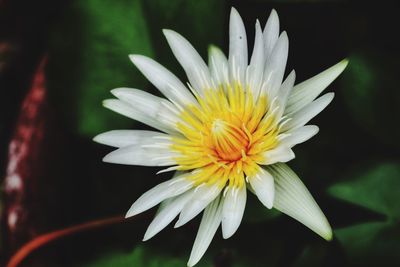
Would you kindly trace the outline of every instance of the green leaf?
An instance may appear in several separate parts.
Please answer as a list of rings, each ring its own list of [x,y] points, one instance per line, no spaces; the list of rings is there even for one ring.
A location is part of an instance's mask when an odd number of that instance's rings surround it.
[[[120,251],[112,251],[108,253],[100,255],[91,261],[84,263],[78,266],[85,267],[124,267],[128,266],[137,267],[182,267],[186,266],[189,255],[175,255],[167,254],[161,251],[153,249],[146,245],[139,245],[130,252]],[[210,267],[215,266],[210,258],[207,253],[195,267]]]
[[[400,200],[400,164],[390,163],[386,163],[370,167],[360,173],[355,174],[354,179],[336,184],[329,188],[328,192],[335,197],[364,207],[379,213],[385,214],[390,220],[398,220],[400,217],[400,210],[399,206]]]
[[[209,43],[221,43],[223,25],[223,1],[206,0],[202,1],[162,0],[149,1],[131,0],[115,1],[109,0],[101,1],[97,0],[79,1],[75,0],[66,7],[65,12],[59,23],[53,27],[49,44],[49,63],[48,67],[49,85],[49,93],[52,101],[62,116],[62,120],[70,131],[90,138],[99,133],[107,130],[121,128],[130,128],[134,122],[102,107],[101,103],[104,99],[112,97],[109,91],[117,87],[130,87],[145,89],[150,85],[143,76],[133,65],[128,58],[128,54],[142,54],[154,58],[158,54],[157,60],[175,73],[179,70],[178,74],[185,81],[187,80],[169,48],[162,33],[162,28],[170,28],[186,36],[204,57],[206,53],[206,48]]]
[[[370,222],[358,224],[335,230],[335,235],[348,255],[350,266],[379,266],[383,263],[387,266],[400,266],[400,242],[400,230],[399,225],[400,211],[398,203],[400,203],[400,165],[395,163],[382,163],[365,169],[354,174],[353,179],[336,184],[329,188],[329,193],[335,197],[366,208],[379,213],[385,214],[388,219],[384,222]]]
[[[397,241],[400,240],[400,228],[396,225],[389,223],[373,222],[369,223],[360,224],[340,229],[335,231],[335,235],[342,245],[347,253],[350,257],[351,266],[381,266],[384,262],[384,266],[400,266],[400,243]]]
[[[68,130],[90,137],[107,130],[126,127],[132,124],[131,121],[104,108],[101,104],[104,99],[112,97],[109,91],[117,87],[132,87],[144,89],[148,83],[128,59],[128,54],[137,53],[152,56],[153,52],[147,25],[143,11],[141,1],[117,1],[107,0],[103,1],[90,0],[86,1],[73,1],[66,9],[65,14],[60,23],[54,27],[51,36],[50,44],[48,72],[49,80],[49,93],[52,101],[59,110],[67,124]]]
[[[373,242],[377,237],[381,231],[387,227],[387,223],[375,222],[369,223],[359,224],[352,226],[336,230],[335,233],[336,236],[346,249],[351,251],[357,255],[361,256],[363,254],[370,248]]]
[[[210,44],[222,45],[222,41],[228,38],[226,25],[224,20],[226,12],[224,9],[225,1],[219,0],[154,0],[150,1],[143,1],[144,8],[149,19],[149,23],[153,40],[157,40],[154,44],[158,60],[181,78],[185,83],[187,79],[177,61],[174,57],[160,29],[166,28],[174,30],[184,36],[194,47],[199,53],[203,59],[207,59],[207,49]]]
[[[175,257],[170,257],[153,253],[147,249],[143,246],[138,246],[131,252],[125,252],[120,251],[106,254],[100,256],[92,262],[82,265],[82,267],[118,267],[133,266],[164,267],[168,267],[185,266],[186,262],[182,259]]]
[[[344,96],[343,100],[347,106],[354,121],[358,124],[372,136],[378,139],[381,143],[391,145],[400,145],[398,136],[400,135],[400,128],[393,124],[393,114],[400,114],[400,92],[398,89],[398,74],[397,69],[399,54],[387,53],[383,55],[374,51],[369,51],[365,49],[350,55],[349,60],[349,65],[343,75],[342,81],[344,90],[341,92]],[[385,47],[380,48],[385,50]]]
[[[321,245],[321,243],[317,243],[315,244],[310,244],[304,247],[301,253],[297,259],[293,263],[292,267],[306,267],[319,266],[323,266],[323,263],[325,258],[327,254],[327,246],[325,245]]]

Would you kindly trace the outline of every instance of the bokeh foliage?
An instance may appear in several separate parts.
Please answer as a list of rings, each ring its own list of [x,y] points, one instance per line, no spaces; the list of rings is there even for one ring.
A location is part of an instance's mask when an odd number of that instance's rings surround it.
[[[108,129],[126,127],[130,125],[128,120],[118,117],[104,109],[101,105],[103,100],[110,97],[110,89],[134,84],[140,88],[146,87],[146,82],[141,77],[138,72],[133,69],[128,58],[128,54],[137,53],[154,56],[149,33],[148,24],[145,18],[141,1],[103,1],[91,0],[89,1],[75,1],[69,6],[59,24],[55,26],[50,40],[49,63],[49,86],[52,100],[59,109],[61,114],[72,131],[88,137],[93,136],[97,133]],[[74,107],[75,112],[70,112],[70,107]]]
[[[400,261],[400,256],[398,252],[400,249],[400,230],[399,226],[400,216],[400,211],[399,207],[400,199],[400,165],[395,163],[380,163],[382,164],[367,167],[360,173],[353,174],[350,179],[334,185],[329,188],[329,193],[335,197],[366,208],[377,213],[384,215],[384,219],[380,221],[368,221],[338,229],[335,233],[338,239],[341,243],[355,265],[360,266],[367,266],[373,264],[378,265],[383,262],[387,262],[385,266],[397,266]]]
[[[161,31],[164,27],[173,29],[189,39],[205,59],[208,44],[220,45],[226,53],[229,6],[234,5],[243,16],[252,48],[255,18],[260,18],[263,25],[271,8],[276,8],[280,16],[282,28],[288,31],[291,44],[289,53],[288,72],[294,67],[300,82],[348,56],[350,63],[343,75],[328,88],[337,94],[334,101],[313,123],[320,126],[321,132],[310,141],[295,148],[296,159],[290,164],[303,180],[326,214],[334,229],[334,241],[326,242],[301,225],[275,210],[266,210],[253,196],[249,197],[243,222],[237,234],[229,240],[222,240],[220,231],[198,267],[291,266],[400,266],[400,156],[399,145],[400,127],[397,122],[400,100],[397,81],[400,52],[391,37],[395,29],[397,14],[391,4],[359,5],[338,1],[325,1],[203,0],[93,0],[81,1],[75,0],[64,4],[59,16],[49,28],[45,47],[48,54],[47,81],[49,100],[66,139],[68,148],[58,152],[67,170],[57,176],[65,191],[55,202],[68,206],[65,225],[124,212],[141,193],[168,177],[168,175],[155,176],[157,169],[103,164],[100,159],[109,149],[92,143],[91,138],[98,133],[113,129],[146,127],[103,108],[101,104],[102,100],[112,97],[109,91],[117,87],[134,87],[158,94],[128,59],[128,54],[143,54],[156,59],[186,82],[184,73],[170,51]],[[144,217],[127,223],[78,235],[43,249],[28,262],[46,266],[75,266],[94,267],[147,266],[154,267],[185,266],[199,221],[195,221],[180,229],[168,229],[146,243],[139,242],[152,215],[150,211]]]
[[[170,27],[186,36],[204,53],[208,42],[220,42],[222,30],[222,1],[205,0],[201,1],[147,1],[133,0],[114,1],[108,0],[102,1],[91,0],[87,1],[73,1],[67,8],[58,24],[54,26],[50,39],[49,83],[52,100],[56,105],[71,131],[87,137],[92,137],[100,132],[111,129],[132,127],[132,122],[108,111],[101,104],[103,100],[112,97],[109,91],[114,88],[121,87],[130,87],[148,90],[148,82],[133,65],[128,58],[128,54],[141,54],[152,57],[156,57],[168,66],[178,70],[178,64],[173,59],[162,34],[161,29]],[[74,107],[74,112],[70,112],[70,107]]]

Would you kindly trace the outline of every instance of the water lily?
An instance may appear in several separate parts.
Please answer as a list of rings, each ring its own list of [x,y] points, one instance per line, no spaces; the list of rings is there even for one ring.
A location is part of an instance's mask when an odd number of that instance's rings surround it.
[[[104,157],[105,162],[121,164],[149,166],[166,166],[160,172],[175,171],[173,178],[158,185],[142,195],[131,207],[126,216],[130,217],[147,210],[161,203],[159,210],[145,233],[144,240],[151,238],[178,217],[175,227],[182,226],[204,211],[188,264],[193,267],[205,253],[220,224],[223,237],[228,238],[234,234],[240,225],[245,209],[248,190],[255,195],[267,209],[274,208],[294,218],[328,241],[332,238],[332,230],[326,218],[300,179],[285,163],[295,158],[293,147],[313,137],[318,131],[318,126],[306,124],[332,101],[334,94],[330,93],[317,97],[346,68],[347,60],[342,61],[310,79],[296,85],[294,70],[284,80],[284,75],[288,53],[288,37],[285,31],[280,34],[278,14],[273,9],[263,30],[256,21],[254,45],[249,63],[246,31],[242,19],[236,10],[232,7],[229,25],[229,54],[228,59],[218,47],[210,46],[208,66],[189,42],[179,34],[171,30],[163,30],[164,34],[173,53],[183,68],[189,81],[186,85],[164,67],[150,58],[140,55],[130,55],[130,59],[143,74],[165,97],[158,97],[138,89],[118,88],[111,91],[117,99],[104,100],[104,106],[123,115],[151,126],[155,131],[137,130],[114,130],[96,136],[94,140],[100,143],[118,148]]]

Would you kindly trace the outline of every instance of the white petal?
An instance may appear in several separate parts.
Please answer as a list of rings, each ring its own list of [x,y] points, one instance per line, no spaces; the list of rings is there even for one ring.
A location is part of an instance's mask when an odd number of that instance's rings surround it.
[[[198,53],[188,41],[182,36],[180,34],[173,31],[164,29],[163,32],[170,46],[173,53],[185,71],[188,78],[192,86],[200,93],[204,90],[210,87],[210,74],[207,66],[201,57]]]
[[[155,61],[145,56],[139,55],[129,55],[130,59],[150,82],[156,87],[168,98],[173,102],[181,105],[192,104],[197,102],[193,96],[186,87],[177,77],[164,67]]]
[[[266,165],[275,164],[273,163],[282,162],[287,162],[295,158],[295,155],[291,148],[288,147],[281,144],[275,148],[271,150],[264,152],[263,155],[264,158],[262,162],[259,162],[259,164]]]
[[[179,195],[189,190],[192,186],[193,182],[186,178],[186,173],[167,181],[160,184],[154,187],[145,193],[138,199],[134,202],[128,212],[127,211],[126,217],[130,217],[145,211],[155,206],[166,199]]]
[[[182,211],[177,222],[174,227],[176,228],[181,226],[185,224],[196,216],[211,202],[219,195],[221,191],[221,187],[218,185],[214,185],[210,186],[205,184],[198,186],[195,190],[191,199],[185,206]]]
[[[285,164],[276,164],[267,167],[275,178],[275,194],[274,207],[284,213],[297,220],[327,240],[332,240],[332,230],[326,218],[307,189],[296,174]]]
[[[246,77],[248,81],[249,88],[252,90],[254,98],[257,99],[261,85],[263,76],[264,66],[265,61],[264,54],[264,48],[263,37],[261,27],[259,22],[257,19],[255,27],[255,39],[253,51],[249,66],[247,70]]]
[[[104,106],[114,111],[126,116],[144,123],[150,126],[169,133],[176,132],[176,122],[180,119],[177,117],[178,111],[173,104],[165,99],[155,96],[141,90],[129,88],[118,88],[113,90],[110,92],[122,101],[112,100],[105,100],[103,103]]]
[[[211,74],[213,80],[216,86],[223,85],[229,83],[228,64],[228,62],[223,52],[217,47],[213,45],[212,44],[209,48],[209,67]]]
[[[282,82],[285,70],[288,55],[289,43],[288,38],[286,32],[282,32],[273,49],[271,54],[266,63],[264,74],[264,84],[266,85],[266,89],[269,97],[272,99],[276,96]]]
[[[275,194],[274,182],[274,178],[272,176],[269,172],[262,168],[261,167],[259,171],[255,176],[249,177],[248,177],[251,187],[260,201],[263,205],[270,209],[272,208]]]
[[[167,140],[170,138],[169,135],[158,132],[153,131],[141,130],[113,130],[111,131],[105,132],[98,135],[93,138],[94,141],[103,144],[110,146],[117,147],[121,147],[138,144],[147,145],[156,143],[160,140]]]
[[[247,39],[246,34],[245,28],[241,17],[236,9],[232,7],[230,12],[229,31],[229,62],[230,70],[233,81],[240,81],[243,86],[244,83],[244,76],[248,63]]]
[[[147,115],[141,111],[134,108],[129,104],[123,101],[116,99],[107,99],[103,101],[103,106],[113,111],[130,118],[141,122],[159,130],[164,132],[171,133],[177,131],[169,125],[168,125],[163,122],[151,117]]]
[[[296,129],[292,131],[288,132],[284,134],[285,136],[280,140],[282,145],[286,146],[291,148],[296,145],[304,142],[308,140],[312,137],[318,133],[319,129],[317,126],[313,125],[308,125]]]
[[[243,187],[239,188],[230,187],[225,194],[223,199],[222,222],[222,230],[223,238],[227,239],[235,233],[239,226],[242,220],[246,204],[246,186],[244,185]]]
[[[160,209],[151,223],[148,227],[144,236],[143,241],[148,240],[154,236],[158,233],[174,220],[175,217],[180,213],[184,206],[190,199],[193,193],[193,190],[190,190],[176,197],[165,200],[161,205]]]
[[[348,60],[345,59],[340,62],[326,70],[311,78],[301,83],[296,85],[293,89],[292,93],[289,98],[285,112],[285,114],[293,113],[298,111],[310,103],[326,88],[341,74],[348,64]]]
[[[277,13],[274,8],[271,12],[264,29],[263,34],[265,54],[265,59],[267,60],[271,53],[278,39],[279,35],[279,18]]]
[[[284,112],[287,101],[288,98],[293,88],[296,77],[295,71],[293,70],[288,76],[283,83],[278,91],[277,100],[278,109],[276,113],[276,117],[280,119]]]
[[[175,127],[175,124],[179,119],[176,114],[180,114],[179,113],[178,109],[170,102],[163,98],[158,97],[146,92],[145,91],[131,88],[118,88],[111,90],[112,94],[121,100],[131,105],[135,109],[151,117],[164,122],[172,127]]]
[[[174,158],[180,155],[173,151],[169,148],[171,144],[170,141],[163,140],[163,142],[147,145],[136,144],[120,148],[109,153],[103,159],[104,162],[119,164],[131,165],[150,166],[169,166],[177,164]]]
[[[324,109],[326,108],[328,104],[332,101],[334,97],[334,93],[328,93],[320,97],[300,110],[292,115],[291,115],[290,119],[287,123],[282,126],[281,131],[284,132],[288,130],[292,130],[300,127],[305,125],[307,123]]]
[[[187,266],[190,267],[194,266],[199,261],[206,251],[210,244],[221,222],[222,212],[222,206],[218,197],[205,209],[200,225],[190,256]]]

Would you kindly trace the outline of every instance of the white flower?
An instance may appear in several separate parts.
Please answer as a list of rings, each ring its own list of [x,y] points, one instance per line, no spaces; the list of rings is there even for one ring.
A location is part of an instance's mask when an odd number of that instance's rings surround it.
[[[312,78],[294,86],[296,72],[292,71],[283,81],[288,52],[288,38],[286,32],[279,33],[279,22],[277,13],[273,9],[263,31],[258,20],[255,25],[255,42],[249,65],[246,33],[240,14],[232,7],[229,26],[229,59],[215,46],[210,47],[208,66],[185,38],[170,29],[163,31],[174,55],[182,66],[189,80],[187,86],[161,65],[146,56],[131,55],[130,59],[147,78],[167,98],[161,98],[137,89],[121,88],[111,90],[116,99],[104,100],[104,106],[116,112],[149,125],[159,131],[129,130],[117,130],[104,133],[94,137],[96,142],[119,148],[104,157],[105,162],[133,165],[152,166],[168,166],[163,171],[177,171],[174,178],[158,185],[141,196],[128,211],[127,218],[143,212],[161,203],[160,209],[145,233],[144,240],[151,238],[179,216],[175,228],[185,224],[204,210],[201,222],[187,266],[194,266],[205,252],[220,224],[224,238],[230,238],[239,227],[245,209],[247,189],[256,195],[263,205],[269,209],[273,207],[299,221],[327,240],[332,239],[332,230],[326,218],[300,179],[285,163],[295,158],[292,147],[309,139],[318,132],[318,126],[305,125],[333,100],[333,92],[316,98],[346,67],[347,60],[342,61]]]

